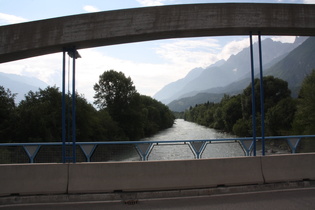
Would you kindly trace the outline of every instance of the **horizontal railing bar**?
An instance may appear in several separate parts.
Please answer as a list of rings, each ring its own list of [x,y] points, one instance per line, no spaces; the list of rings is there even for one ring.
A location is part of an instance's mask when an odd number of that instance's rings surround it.
[[[235,138],[211,139],[186,140],[168,140],[162,141],[164,140],[150,141],[111,141],[101,142],[103,141],[97,142],[98,141],[90,142],[76,142],[77,145],[106,145],[125,144],[148,144],[146,143],[155,144],[161,144],[180,143],[201,142],[222,142],[227,141],[225,142],[231,141],[252,140],[253,138],[254,137],[250,137],[240,138],[237,137]],[[0,143],[0,146],[8,147],[13,146],[34,146],[38,145],[43,146],[61,146],[63,142],[59,141],[61,142],[49,142],[27,143]],[[298,138],[315,138],[315,135],[294,135],[290,136],[270,136],[264,138],[266,139],[277,139]],[[256,137],[257,141],[258,140],[262,139],[262,137]]]

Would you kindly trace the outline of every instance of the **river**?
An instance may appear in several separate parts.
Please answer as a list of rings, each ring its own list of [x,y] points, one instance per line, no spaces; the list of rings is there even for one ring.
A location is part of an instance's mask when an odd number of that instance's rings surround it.
[[[170,128],[160,132],[152,137],[142,139],[142,141],[160,141],[183,140],[193,140],[212,139],[233,138],[236,137],[225,133],[219,132],[213,129],[209,128],[190,122],[185,121],[181,119],[176,119],[175,124]],[[149,160],[169,160],[190,159],[194,159],[194,155],[191,150],[188,144],[181,143],[175,144],[163,144],[155,145],[152,150],[148,159]],[[207,145],[203,153],[202,158],[232,157],[244,156],[244,152],[238,142],[226,143],[221,143],[212,143]],[[125,160],[135,160],[139,158],[134,156]]]

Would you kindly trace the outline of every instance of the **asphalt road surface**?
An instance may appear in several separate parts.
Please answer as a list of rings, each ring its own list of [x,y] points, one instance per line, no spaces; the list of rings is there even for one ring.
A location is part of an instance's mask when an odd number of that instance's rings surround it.
[[[56,209],[60,210],[64,209],[71,210],[120,210],[124,209],[131,210],[144,210],[148,209],[155,210],[163,209],[182,210],[224,210],[228,209],[239,210],[245,210],[249,209],[262,210],[315,210],[315,188],[308,188],[304,189],[287,190],[249,193],[234,194],[224,195],[218,195],[193,197],[158,199],[140,200],[134,203],[126,204],[123,202],[88,202],[66,203],[36,204],[0,206],[0,210],[8,209],[9,210],[49,210]]]

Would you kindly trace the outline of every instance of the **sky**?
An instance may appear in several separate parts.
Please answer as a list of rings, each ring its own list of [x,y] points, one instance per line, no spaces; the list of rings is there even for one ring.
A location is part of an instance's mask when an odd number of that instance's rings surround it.
[[[227,36],[225,37],[207,37],[191,38],[171,39],[141,42],[85,49],[78,50],[82,58],[76,60],[76,89],[81,94],[91,103],[94,101],[93,97],[95,93],[93,89],[94,84],[98,82],[100,76],[103,72],[111,69],[123,72],[126,76],[131,78],[139,93],[145,95],[152,96],[166,85],[186,76],[188,72],[194,68],[200,67],[204,68],[222,59],[227,60],[232,54],[236,54],[244,48],[249,46],[249,38],[245,36]],[[259,3],[296,3],[315,4],[315,0],[257,0],[253,1],[243,0],[224,0],[220,1],[208,0],[27,0],[0,0],[0,26],[17,23],[85,13],[152,6],[157,6],[181,4],[204,3],[254,2]],[[38,78],[51,86],[61,87],[62,53],[57,53],[0,64],[0,72],[9,73]],[[274,40],[284,42],[293,42],[296,37],[270,37]]]

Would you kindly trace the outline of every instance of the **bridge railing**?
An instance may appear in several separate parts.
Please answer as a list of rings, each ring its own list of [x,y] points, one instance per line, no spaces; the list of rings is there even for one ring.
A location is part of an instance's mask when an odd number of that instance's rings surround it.
[[[253,137],[245,138],[208,139],[192,140],[181,140],[159,141],[120,141],[98,142],[76,142],[76,156],[77,162],[98,162],[121,161],[134,161],[163,160],[186,159],[216,158],[219,157],[230,157],[249,156],[253,155]],[[62,162],[62,142],[54,142],[50,143],[4,143],[0,144],[0,164],[25,163],[57,163]],[[310,141],[314,142],[315,135],[301,135],[299,136],[275,136],[265,137],[268,146],[266,150],[266,155],[271,155],[275,153],[294,153],[299,152],[300,148],[301,142]],[[257,137],[256,147],[257,155],[262,155],[261,146],[261,137]],[[67,152],[71,153],[73,147],[69,145]]]

